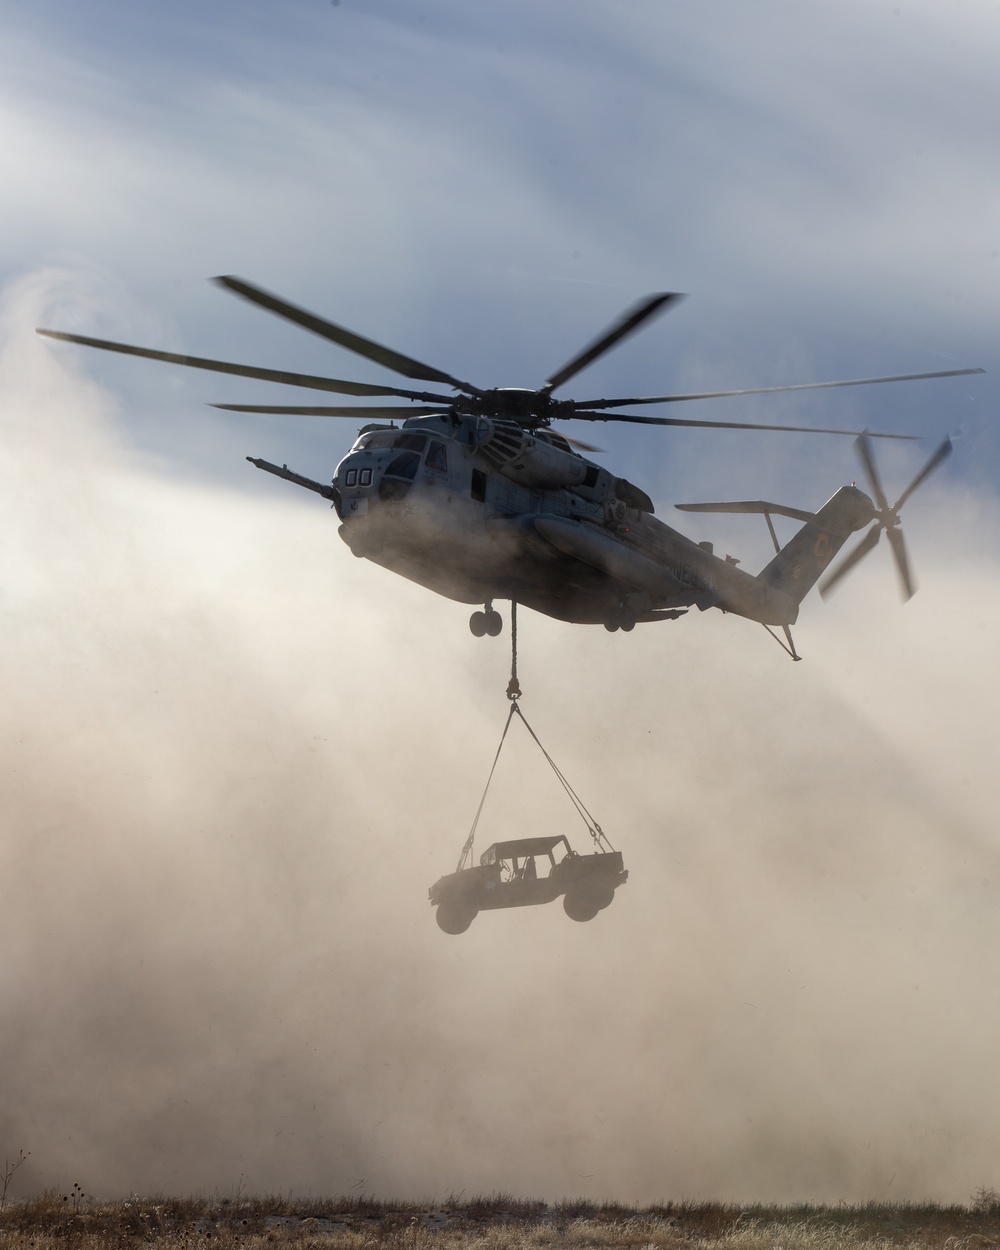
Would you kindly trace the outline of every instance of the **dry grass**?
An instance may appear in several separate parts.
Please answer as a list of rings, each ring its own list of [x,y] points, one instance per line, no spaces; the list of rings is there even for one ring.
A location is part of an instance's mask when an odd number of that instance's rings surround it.
[[[969,1206],[867,1204],[860,1206],[741,1207],[719,1204],[670,1204],[646,1209],[576,1201],[552,1205],[502,1194],[431,1204],[385,1202],[366,1197],[331,1199],[287,1199],[280,1197],[242,1197],[238,1199],[135,1198],[113,1203],[91,1199],[76,1186],[68,1195],[53,1192],[7,1205],[0,1215],[0,1250],[131,1250],[154,1243],[158,1250],[396,1250],[596,1250],[607,1246],[622,1250],[886,1250],[902,1247],[972,1250],[1000,1245],[1000,1195],[982,1190]]]

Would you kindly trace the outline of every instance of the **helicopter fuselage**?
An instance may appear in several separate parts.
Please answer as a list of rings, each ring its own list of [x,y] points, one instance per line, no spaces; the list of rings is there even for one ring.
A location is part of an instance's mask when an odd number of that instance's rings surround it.
[[[407,419],[401,427],[368,425],[336,469],[330,493],[341,521],[340,535],[354,553],[458,602],[489,605],[494,599],[510,599],[560,620],[593,624],[674,619],[691,607],[716,607],[772,626],[794,623],[801,595],[738,568],[736,559],[716,557],[709,543],[697,543],[653,517],[653,505],[643,491],[576,453],[562,436],[544,428],[529,432],[513,423],[455,413]],[[869,510],[852,499],[838,504],[835,532],[827,534],[822,553],[828,560]]]
[[[554,398],[555,391],[684,296],[662,291],[643,298],[536,388],[483,388],[373,341],[230,274],[215,279],[223,288],[417,384],[435,385],[432,391],[320,376],[193,356],[39,327],[40,335],[93,348],[273,383],[364,399],[394,399],[390,405],[215,404],[219,409],[280,415],[399,418],[403,425],[366,425],[329,486],[260,459],[247,457],[254,465],[332,500],[341,521],[341,535],[355,554],[460,602],[485,604],[469,621],[473,634],[496,634],[503,626],[492,599],[507,598],[559,619],[629,630],[639,621],[675,619],[691,607],[720,609],[784,630],[792,659],[797,659],[788,626],[797,619],[798,605],[852,532],[872,526],[856,548],[820,584],[825,594],[887,534],[906,599],[914,590],[898,515],[900,506],[952,451],[947,438],[891,507],[883,494],[870,439],[913,436],[808,426],[645,415],[623,409],[725,397],[952,377],[983,372],[974,368],[730,390],[580,400]],[[843,487],[815,513],[760,500],[675,505],[687,511],[762,513],[775,546],[776,556],[755,576],[742,571],[733,557],[718,559],[709,542],[695,542],[654,518],[652,501],[641,489],[577,454],[573,442],[551,430],[553,422],[567,420],[686,427],[858,435],[856,445],[879,507],[853,486]],[[796,518],[804,524],[784,547],[779,547],[770,514]]]

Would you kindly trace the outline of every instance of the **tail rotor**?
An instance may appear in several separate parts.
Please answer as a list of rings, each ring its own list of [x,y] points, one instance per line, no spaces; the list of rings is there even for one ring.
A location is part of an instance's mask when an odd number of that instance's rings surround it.
[[[847,573],[877,545],[884,530],[893,553],[904,601],[912,597],[915,589],[905,544],[900,526],[899,511],[910,496],[951,454],[952,446],[950,439],[946,438],[893,505],[889,506],[874,458],[871,440],[863,433],[854,443],[869,482],[875,503],[872,518],[875,523],[867,532],[860,542],[820,584],[820,595],[825,598]]]

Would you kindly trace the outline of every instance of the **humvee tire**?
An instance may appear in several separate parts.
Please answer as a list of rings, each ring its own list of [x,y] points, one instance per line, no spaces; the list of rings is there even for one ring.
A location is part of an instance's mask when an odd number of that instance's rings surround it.
[[[466,931],[478,914],[477,907],[454,902],[447,902],[439,905],[436,912],[436,920],[439,927],[448,934],[457,935]]]
[[[601,908],[599,903],[589,891],[578,889],[572,889],[564,896],[563,905],[566,915],[571,919],[578,922],[586,922],[595,918]]]
[[[601,884],[595,884],[591,889],[590,897],[600,910],[607,908],[613,902],[615,895],[615,887],[609,883],[606,882]]]

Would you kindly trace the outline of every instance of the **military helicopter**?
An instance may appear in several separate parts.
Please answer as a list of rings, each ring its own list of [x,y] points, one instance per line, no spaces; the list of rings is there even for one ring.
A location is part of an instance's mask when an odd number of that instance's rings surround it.
[[[409,404],[328,407],[214,404],[228,411],[368,419],[328,485],[259,458],[247,457],[251,464],[330,500],[340,520],[339,534],[353,552],[457,602],[478,605],[468,621],[474,636],[497,636],[503,627],[493,603],[505,599],[567,622],[603,625],[608,631],[631,631],[637,623],[676,620],[692,607],[733,613],[784,632],[788,654],[798,660],[790,632],[802,600],[852,533],[871,526],[862,540],[820,587],[825,594],[887,534],[906,598],[914,589],[898,514],[910,494],[947,458],[952,446],[946,438],[895,503],[889,505],[876,467],[870,439],[909,437],[837,429],[648,416],[619,409],[713,398],[960,376],[984,371],[969,369],[702,393],[562,401],[553,394],[584,368],[684,297],[661,292],[642,299],[536,389],[482,388],[369,340],[234,276],[214,279],[223,288],[404,377],[450,389],[451,394],[340,380],[182,355],[51,330],[37,333],[85,346],[296,387],[368,398],[391,397]],[[858,435],[857,446],[875,501],[853,485],[842,487],[815,513],[762,500],[675,505],[689,511],[763,514],[776,550],[774,557],[756,576],[742,571],[733,557],[718,558],[711,543],[694,541],[655,518],[653,504],[646,492],[581,454],[598,449],[557,432],[552,425],[566,420],[672,426]],[[799,520],[801,527],[784,547],[777,542],[772,514]]]

